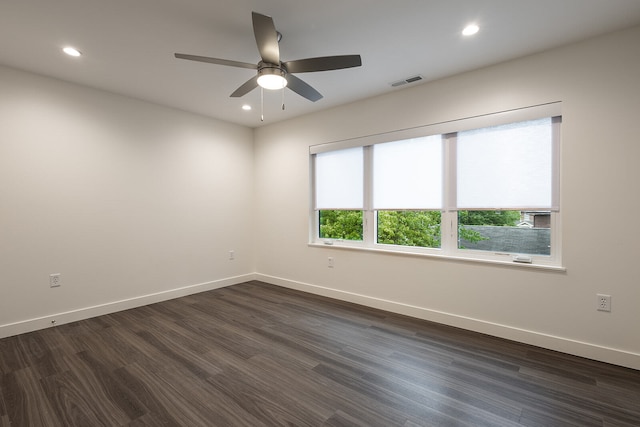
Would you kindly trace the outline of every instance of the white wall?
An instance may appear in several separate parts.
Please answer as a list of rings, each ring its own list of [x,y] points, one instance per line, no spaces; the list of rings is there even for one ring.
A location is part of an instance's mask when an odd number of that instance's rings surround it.
[[[246,280],[254,272],[252,228],[253,224],[253,131],[246,128],[6,68],[0,68],[0,337],[74,320]],[[50,273],[62,273],[62,287],[53,289],[48,286]],[[236,260],[228,261],[228,250],[235,250]]]
[[[639,27],[454,77],[400,90],[390,94],[258,129],[255,135],[256,258],[258,278],[269,282],[339,298],[640,369],[640,284],[635,269],[640,241],[637,213],[640,209],[640,167],[640,82]],[[308,246],[309,172],[308,146],[317,144],[549,102],[563,101],[562,173],[561,198],[563,261],[566,271],[559,272],[446,260]],[[596,312],[596,293],[612,294],[612,313]],[[327,269],[327,256],[335,257],[335,268]]]

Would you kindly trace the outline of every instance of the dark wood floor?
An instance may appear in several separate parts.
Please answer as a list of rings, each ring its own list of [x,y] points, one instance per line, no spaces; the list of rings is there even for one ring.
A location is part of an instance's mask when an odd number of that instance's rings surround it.
[[[163,426],[408,426],[640,426],[640,372],[592,361],[260,283],[252,282],[0,340],[0,426]]]

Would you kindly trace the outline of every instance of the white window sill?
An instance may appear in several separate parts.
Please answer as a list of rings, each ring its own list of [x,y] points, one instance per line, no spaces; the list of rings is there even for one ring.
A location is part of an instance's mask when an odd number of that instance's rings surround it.
[[[440,259],[450,261],[468,262],[488,264],[505,267],[512,267],[519,268],[548,270],[561,272],[565,272],[566,268],[562,266],[548,264],[534,263],[522,263],[509,260],[487,259],[472,257],[467,257],[436,253],[417,252],[404,249],[397,250],[382,248],[375,248],[359,246],[347,244],[341,244],[341,242],[334,242],[330,244],[313,242],[308,243],[309,247],[330,249],[349,250],[362,251],[383,254],[403,256],[430,258]]]

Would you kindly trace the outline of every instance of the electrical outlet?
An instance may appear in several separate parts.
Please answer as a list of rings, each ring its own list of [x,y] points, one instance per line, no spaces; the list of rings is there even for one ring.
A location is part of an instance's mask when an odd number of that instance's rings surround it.
[[[49,279],[50,286],[51,288],[56,287],[60,287],[61,285],[61,275],[60,273],[56,273],[54,274],[50,274]]]
[[[600,311],[611,312],[611,296],[609,295],[601,294],[597,294],[597,310]]]
[[[328,257],[328,267],[330,268],[334,268],[335,262],[334,258],[332,257]]]
[[[227,259],[231,260],[235,260],[235,252],[234,250],[230,250],[229,253],[229,258]]]

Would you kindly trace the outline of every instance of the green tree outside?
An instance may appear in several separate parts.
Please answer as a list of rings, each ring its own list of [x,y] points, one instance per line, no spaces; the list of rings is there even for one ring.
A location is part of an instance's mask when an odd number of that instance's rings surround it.
[[[520,220],[520,211],[459,211],[458,216],[459,224],[464,225],[482,225],[505,226],[515,226]]]
[[[381,244],[437,248],[441,246],[441,211],[378,211],[377,226],[377,242]],[[320,238],[362,241],[363,237],[363,212],[346,210],[321,210],[320,215]],[[459,211],[459,237],[469,242],[475,242],[486,239],[476,231],[468,229],[464,225],[515,226],[520,218],[520,213],[516,211]]]
[[[378,211],[378,218],[377,241],[381,244],[387,244],[435,248],[439,248],[441,244],[441,211]]]
[[[363,211],[341,210],[321,210],[319,213],[319,234],[320,238],[351,240],[359,241],[363,240]]]

